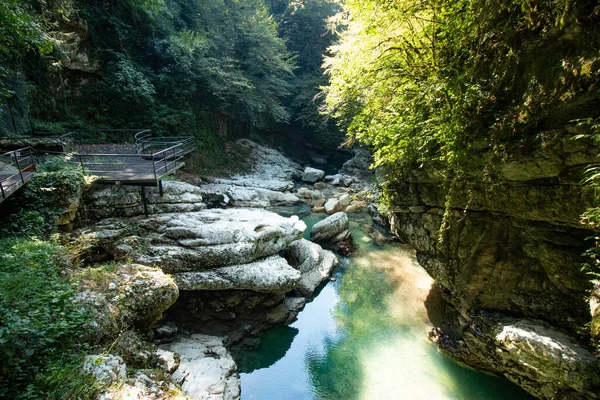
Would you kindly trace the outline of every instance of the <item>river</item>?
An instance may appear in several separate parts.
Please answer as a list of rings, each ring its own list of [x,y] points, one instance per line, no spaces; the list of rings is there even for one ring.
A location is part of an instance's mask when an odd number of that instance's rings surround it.
[[[298,320],[290,326],[280,326],[264,332],[257,347],[243,349],[236,358],[241,371],[242,399],[262,400],[339,399],[363,399],[367,400],[400,399],[421,400],[454,399],[517,400],[534,398],[509,381],[462,366],[436,350],[436,346],[427,339],[427,332],[431,328],[425,303],[432,308],[430,292],[434,282],[417,262],[413,249],[398,243],[379,245],[368,236],[365,226],[371,219],[365,214],[352,216],[351,227],[358,249],[351,257],[344,258],[334,274],[336,280],[327,284],[299,315]],[[311,214],[302,209],[276,210],[284,214],[299,214],[308,226],[307,233],[313,224],[324,218],[325,214]]]

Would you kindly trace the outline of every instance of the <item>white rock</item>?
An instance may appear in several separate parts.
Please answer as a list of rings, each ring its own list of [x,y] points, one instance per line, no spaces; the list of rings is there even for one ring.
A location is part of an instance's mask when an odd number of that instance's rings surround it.
[[[348,194],[344,194],[340,196],[339,201],[341,205],[345,208],[346,207],[350,204],[350,197]]]
[[[325,212],[329,215],[331,215],[338,212],[343,211],[345,207],[340,203],[340,201],[334,198],[330,198],[324,205],[324,208]]]
[[[324,219],[313,226],[310,232],[311,241],[320,242],[328,241],[337,237],[338,235],[343,234],[349,229],[349,220],[347,214],[344,212],[338,212]]]
[[[238,186],[231,184],[214,183],[201,186],[201,190],[205,193],[217,194],[218,193],[228,197],[232,206],[237,207],[263,208],[272,206],[283,205],[292,205],[300,201],[295,194],[287,192],[285,193],[278,191],[255,187]]]
[[[223,338],[212,336],[195,334],[188,337],[180,337],[171,344],[159,346],[163,349],[180,354],[181,358],[180,365],[173,375],[173,379],[180,384],[185,394],[196,399],[225,400],[235,400],[240,398],[240,380],[236,364],[223,344]]]
[[[251,263],[221,267],[199,272],[192,272],[174,273],[173,277],[180,290],[225,290],[229,289],[244,290],[252,290],[258,292],[284,293],[294,288],[301,279],[301,275],[296,269],[292,268],[284,258],[275,255],[267,258],[258,260]]]
[[[97,380],[107,386],[108,386],[116,382],[123,381],[126,377],[126,365],[121,357],[112,355],[87,355],[83,364],[83,371],[88,374],[93,376]]]
[[[302,275],[296,289],[302,296],[311,297],[316,289],[323,281],[327,280],[335,267],[339,262],[337,258],[331,251],[323,250],[321,246],[304,239],[302,239],[293,243],[284,251],[284,255],[290,264],[299,271]]]
[[[317,169],[310,167],[306,167],[302,176],[302,180],[305,182],[314,183],[320,180],[325,176],[325,172],[322,170]]]
[[[306,228],[305,224],[296,216],[285,218],[271,212],[255,209],[211,209],[194,213],[174,214],[165,214],[139,220],[139,227],[146,233],[146,237],[156,237],[146,248],[142,249],[136,258],[145,263],[157,265],[167,272],[181,272],[200,271],[219,266],[248,263],[258,259],[277,254],[295,240],[301,238]]]

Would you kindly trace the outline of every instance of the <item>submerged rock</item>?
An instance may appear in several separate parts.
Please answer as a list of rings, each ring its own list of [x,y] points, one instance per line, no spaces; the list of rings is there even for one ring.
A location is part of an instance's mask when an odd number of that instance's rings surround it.
[[[195,334],[188,337],[181,337],[172,343],[161,346],[161,349],[180,354],[180,365],[172,376],[175,381],[180,384],[185,394],[196,399],[227,400],[240,399],[240,379],[235,362],[223,344],[223,338],[199,334]]]
[[[231,265],[198,272],[190,272],[174,273],[173,277],[180,290],[220,290],[233,289],[242,290],[246,289],[261,292],[284,293],[294,288],[301,279],[300,273],[289,265],[286,260],[278,256],[272,256],[245,264]]]
[[[284,255],[292,267],[296,268],[301,273],[301,277],[296,287],[299,294],[306,297],[312,297],[318,286],[329,278],[333,270],[339,263],[337,258],[331,251],[323,250],[320,245],[311,242],[305,239],[302,239],[293,243],[284,251]]]

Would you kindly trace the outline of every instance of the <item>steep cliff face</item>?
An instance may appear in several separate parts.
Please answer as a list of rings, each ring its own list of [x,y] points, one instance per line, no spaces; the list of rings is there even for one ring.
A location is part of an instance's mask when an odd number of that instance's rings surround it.
[[[431,310],[431,319],[438,327],[433,336],[443,348],[469,364],[504,374],[539,397],[555,399],[559,392],[575,398],[597,385],[597,361],[583,347],[576,350],[586,354],[586,361],[575,358],[576,371],[568,378],[549,373],[544,377],[547,350],[557,347],[544,338],[556,336],[553,332],[567,332],[581,342],[586,342],[582,328],[590,319],[590,311],[586,296],[591,287],[589,276],[579,270],[584,261],[581,255],[589,244],[584,240],[594,233],[580,224],[580,215],[592,203],[593,193],[581,184],[585,166],[598,159],[593,143],[573,140],[573,132],[553,131],[538,136],[546,138],[526,150],[517,151],[487,171],[487,179],[482,179],[486,159],[491,154],[484,149],[473,160],[473,169],[454,185],[426,172],[426,166],[413,172],[411,178],[392,186],[392,205],[389,218],[394,233],[417,249],[419,262],[441,286],[447,305],[441,316]],[[539,348],[529,343],[524,347],[509,340],[499,340],[499,333],[519,320],[529,326],[543,326],[551,330],[537,336],[533,334],[537,328],[527,332],[539,339]],[[503,351],[503,346],[533,349],[539,362],[533,362],[535,369],[519,372],[519,365],[528,364],[519,356],[510,362],[496,360]],[[586,384],[567,383],[575,377],[584,375],[589,378]],[[558,382],[544,388],[543,382],[549,375]],[[570,337],[565,348],[579,346],[577,341]]]

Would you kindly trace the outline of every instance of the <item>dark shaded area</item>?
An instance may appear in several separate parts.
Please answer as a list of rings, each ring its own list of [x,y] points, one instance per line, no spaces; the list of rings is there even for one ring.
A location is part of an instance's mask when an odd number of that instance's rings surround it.
[[[264,332],[259,339],[253,338],[249,338],[245,340],[231,349],[232,354],[238,366],[240,373],[251,373],[256,370],[269,367],[285,356],[298,332],[298,329],[288,326],[278,326]]]

